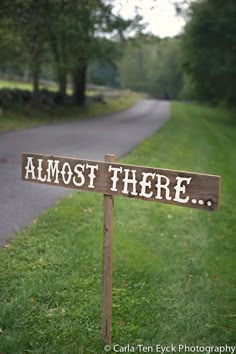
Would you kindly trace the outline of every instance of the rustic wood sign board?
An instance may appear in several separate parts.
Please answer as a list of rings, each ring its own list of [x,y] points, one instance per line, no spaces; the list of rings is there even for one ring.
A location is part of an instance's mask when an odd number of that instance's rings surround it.
[[[110,162],[91,161],[74,158],[70,158],[32,154],[22,154],[22,179],[26,181],[89,191],[99,192],[104,194],[120,196],[177,205],[211,211],[215,211],[219,209],[220,176],[180,171],[137,166]]]
[[[115,163],[115,155],[105,155],[105,162],[83,160],[75,158],[70,158],[33,154],[22,154],[22,180],[30,182],[39,183],[76,189],[88,191],[100,192],[104,194],[103,250],[103,275],[102,298],[102,337],[105,344],[111,344],[112,310],[112,264],[113,242],[114,195],[134,198],[194,208],[211,211],[217,211],[219,206],[220,177],[218,176],[171,170],[129,165]]]

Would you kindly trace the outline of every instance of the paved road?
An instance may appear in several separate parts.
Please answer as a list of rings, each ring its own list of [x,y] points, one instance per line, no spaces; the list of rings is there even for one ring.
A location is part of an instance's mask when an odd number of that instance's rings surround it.
[[[4,245],[10,237],[32,221],[40,212],[54,204],[58,199],[73,191],[63,188],[55,188],[44,185],[27,183],[21,181],[21,153],[26,152],[48,154],[70,157],[76,157],[84,159],[103,160],[106,153],[114,154],[119,157],[125,154],[137,145],[144,139],[149,136],[165,122],[169,116],[169,103],[165,101],[150,100],[146,99],[139,102],[129,110],[104,117],[87,119],[83,121],[51,125],[32,128],[15,132],[0,133],[0,246]]]

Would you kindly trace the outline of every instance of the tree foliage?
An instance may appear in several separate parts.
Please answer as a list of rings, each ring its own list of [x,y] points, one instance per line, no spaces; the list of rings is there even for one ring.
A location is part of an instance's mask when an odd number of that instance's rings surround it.
[[[129,27],[136,26],[140,19],[136,17],[132,20],[125,20],[113,12],[114,2],[107,0],[26,0],[1,0],[0,29],[0,37],[2,39],[2,50],[0,55],[0,59],[21,65],[27,65],[31,70],[33,80],[34,96],[36,101],[39,88],[39,81],[43,63],[50,61],[54,69],[56,78],[59,85],[59,92],[62,99],[65,95],[68,76],[70,77],[73,87],[73,95],[75,103],[83,105],[85,101],[85,92],[87,69],[90,60],[96,58],[102,58],[106,52],[108,62],[116,53],[116,49],[111,40],[113,35],[122,36]],[[19,56],[14,55],[18,50]],[[109,33],[110,39],[106,38]]]
[[[95,60],[90,63],[90,64],[88,68],[88,82],[92,83],[92,84],[111,87],[116,87],[117,89],[120,85],[119,83],[118,70],[117,66],[113,63],[100,60]]]
[[[190,79],[194,87],[196,96],[207,99],[216,103],[223,102],[229,105],[236,105],[236,5],[235,0],[203,0],[192,3],[190,10],[190,20],[186,26],[183,44],[184,56],[184,68]]]
[[[146,35],[142,35],[137,38],[130,40],[127,46],[125,53],[119,63],[121,87],[130,88],[139,91],[147,92],[154,96],[162,98],[178,98],[180,95],[182,84],[180,42],[180,38],[171,38],[161,39],[157,37]]]

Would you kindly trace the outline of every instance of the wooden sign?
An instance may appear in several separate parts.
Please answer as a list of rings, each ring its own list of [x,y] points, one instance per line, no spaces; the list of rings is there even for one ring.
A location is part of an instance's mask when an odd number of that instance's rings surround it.
[[[105,162],[83,160],[74,158],[70,158],[32,154],[22,154],[22,179],[26,181],[89,191],[100,192],[104,194],[104,214],[103,237],[103,275],[102,298],[102,337],[105,344],[111,345],[112,303],[112,264],[113,242],[114,195],[115,195],[176,205],[212,211],[218,210],[219,206],[220,176],[218,176],[171,170],[129,165],[115,163],[115,155],[105,155]]]
[[[219,202],[220,180],[219,176],[172,170],[129,165],[111,162],[91,161],[74,158],[70,158],[32,154],[22,154],[22,179],[26,181],[83,190],[98,192],[109,195],[120,196],[183,206],[211,211],[215,211],[219,209]]]

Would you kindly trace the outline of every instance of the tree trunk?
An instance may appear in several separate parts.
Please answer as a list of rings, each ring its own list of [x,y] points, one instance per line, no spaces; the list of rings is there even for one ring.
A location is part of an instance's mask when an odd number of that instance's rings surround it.
[[[33,80],[33,102],[36,103],[37,103],[39,95],[39,79],[40,69],[40,65],[37,59],[36,60],[37,62],[34,61],[32,70]],[[33,57],[33,58],[38,56],[35,55],[31,56]]]
[[[28,67],[25,67],[24,70],[24,74],[23,79],[25,82],[29,82],[29,71]]]
[[[58,85],[58,93],[60,96],[60,100],[62,104],[65,100],[67,84],[67,73],[66,52],[66,47],[65,34],[63,33],[57,35],[57,36],[53,33],[51,33],[50,38],[50,42],[54,58],[56,70]]]
[[[75,70],[73,74],[73,79],[72,77],[73,85],[73,97],[74,103],[80,106],[84,106],[85,105],[85,101],[86,95],[85,97],[86,83],[87,63],[82,63],[84,64],[79,64],[79,65]]]
[[[60,96],[61,103],[64,103],[66,94],[67,82],[67,76],[64,70],[60,70],[59,68],[60,73],[59,71],[58,76],[59,90],[58,92]]]
[[[37,0],[33,0],[32,3],[32,53],[31,57],[32,63],[33,88],[33,103],[37,103],[39,95],[39,78],[40,74],[41,56],[41,49],[42,51],[41,44],[41,35],[40,30],[41,32],[40,15],[40,2]]]
[[[67,81],[67,70],[66,59],[67,55],[66,50],[66,38],[64,30],[61,35],[58,39],[59,43],[58,44],[58,48],[61,50],[58,50],[58,56],[57,60],[58,70],[59,93],[59,94],[61,98],[61,102],[64,103],[66,95]],[[55,55],[56,57],[56,53],[55,51]]]

